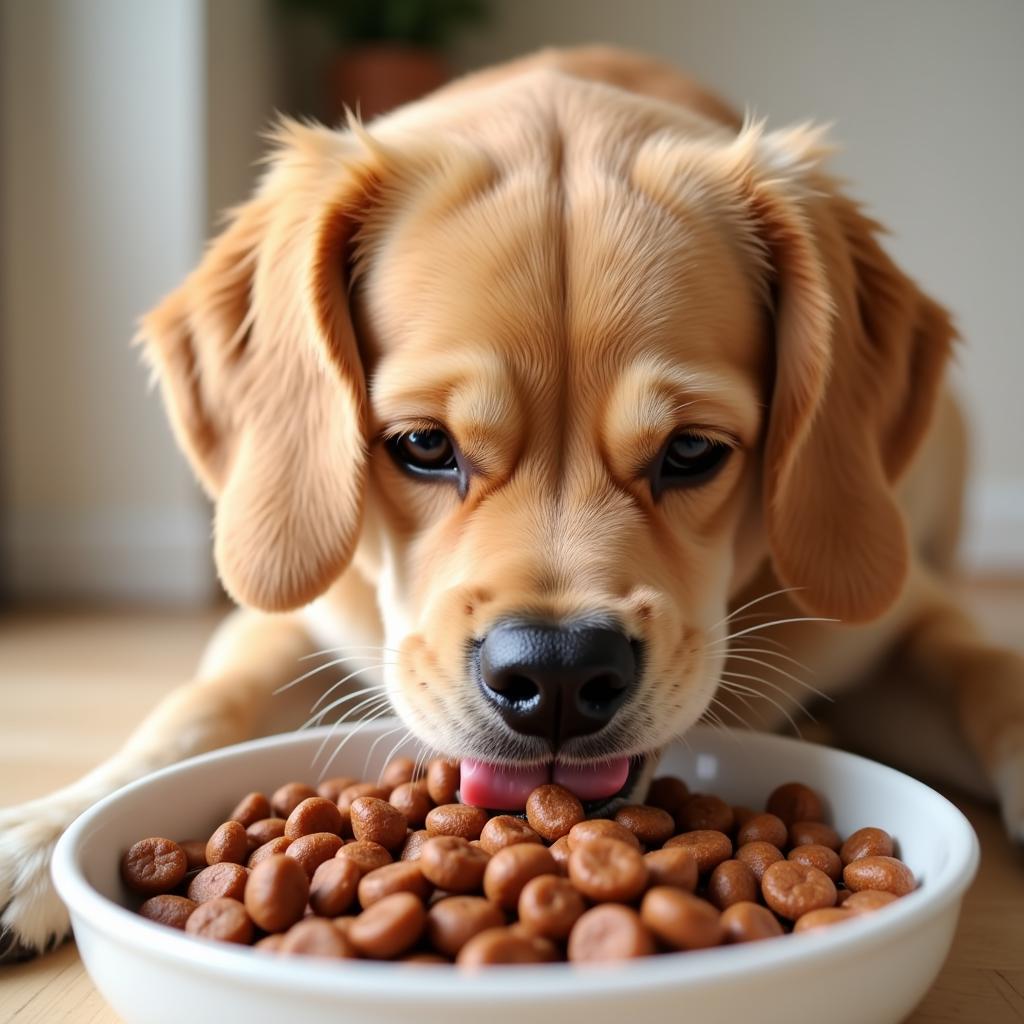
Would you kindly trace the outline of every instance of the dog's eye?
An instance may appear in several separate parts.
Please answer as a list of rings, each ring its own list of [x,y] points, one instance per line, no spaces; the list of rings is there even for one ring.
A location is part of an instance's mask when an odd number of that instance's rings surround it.
[[[669,440],[655,469],[653,487],[656,495],[666,488],[696,486],[710,480],[724,463],[732,449],[724,443],[695,432],[681,432]]]
[[[389,440],[388,446],[392,456],[400,465],[418,474],[445,475],[458,473],[459,467],[453,443],[446,432],[438,428],[408,431]]]

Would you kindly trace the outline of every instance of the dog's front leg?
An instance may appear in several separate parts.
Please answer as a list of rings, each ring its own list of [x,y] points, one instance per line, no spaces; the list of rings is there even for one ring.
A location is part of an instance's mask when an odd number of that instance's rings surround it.
[[[307,692],[303,705],[287,697],[274,697],[274,690],[301,672],[300,658],[312,649],[311,637],[297,616],[267,616],[249,612],[235,612],[214,636],[194,681],[173,691],[164,699],[113,757],[73,784],[37,800],[0,811],[0,962],[22,958],[47,950],[68,932],[68,916],[51,885],[49,869],[53,845],[69,824],[89,806],[121,786],[149,772],[189,756],[260,735],[293,728],[301,722],[301,711],[309,704]]]

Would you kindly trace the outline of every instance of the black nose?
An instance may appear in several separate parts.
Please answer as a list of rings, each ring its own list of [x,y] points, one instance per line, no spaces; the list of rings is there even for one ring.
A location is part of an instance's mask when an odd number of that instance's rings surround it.
[[[491,630],[480,647],[480,682],[483,695],[496,708],[507,724],[518,732],[548,739],[554,748],[572,737],[594,732],[607,724],[625,701],[636,677],[636,658],[630,639],[618,630],[602,628],[564,628],[530,625],[502,624]]]

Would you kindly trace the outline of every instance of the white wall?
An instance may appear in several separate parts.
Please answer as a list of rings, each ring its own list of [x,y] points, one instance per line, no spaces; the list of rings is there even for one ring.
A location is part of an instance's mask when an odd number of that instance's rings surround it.
[[[956,313],[966,343],[960,353],[960,383],[974,423],[976,457],[972,523],[967,543],[968,562],[983,571],[1024,570],[1024,354],[1021,302],[1024,229],[1024,113],[1024,4],[1017,0],[857,0],[571,0],[495,0],[496,17],[489,30],[466,42],[459,55],[462,68],[490,62],[546,44],[605,41],[642,49],[685,66],[741,108],[748,105],[775,125],[808,118],[834,122],[833,138],[844,146],[834,166],[851,181],[851,188],[892,231],[888,246],[897,260]]]

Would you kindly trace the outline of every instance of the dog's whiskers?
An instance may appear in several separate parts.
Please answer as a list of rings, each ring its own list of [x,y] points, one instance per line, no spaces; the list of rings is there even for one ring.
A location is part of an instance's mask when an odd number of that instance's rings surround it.
[[[809,673],[814,674],[813,670],[809,666],[787,654],[777,650],[767,650],[761,647],[748,647],[730,648],[726,656],[732,656],[735,654],[759,654],[769,657],[775,657],[785,661]],[[762,637],[762,640],[767,639]]]
[[[364,760],[364,764],[362,774],[362,778],[367,778],[370,764],[372,760],[374,751],[383,739],[398,732],[404,733],[400,738],[396,747],[411,735],[410,731],[401,720],[398,725],[380,734],[371,745]],[[384,765],[388,762],[385,760]]]
[[[310,710],[311,713],[316,712],[321,703],[329,697],[332,693],[351,679],[356,677],[365,672],[375,672],[385,668],[389,667],[394,663],[381,663],[368,665],[355,670],[333,684],[316,700]],[[373,685],[380,686],[385,685],[381,683]]]
[[[728,622],[732,621],[739,613],[743,612],[761,602],[777,596],[803,589],[800,587],[786,587],[764,594],[749,601],[735,609],[706,630],[709,633]]]
[[[380,707],[390,707],[390,700],[386,693],[381,692],[370,696],[347,711],[334,722],[323,740],[314,757],[314,763],[318,760],[328,743],[336,733],[337,729],[347,720],[364,708],[369,708],[368,714]]]
[[[274,691],[272,695],[276,696],[324,670],[331,667],[351,661],[365,661],[369,659],[359,656],[354,656],[335,659],[327,662],[310,670],[289,682],[281,686]]]
[[[309,653],[301,656],[298,660],[303,661],[321,656],[332,654],[340,651],[353,652],[367,651],[396,654],[401,655],[401,650],[393,648],[377,645],[352,645],[346,644],[331,648],[327,648]]]
[[[770,622],[750,626],[714,641],[706,645],[704,649],[709,650],[755,632],[777,626],[799,623],[837,623],[838,619],[828,617],[808,616],[796,616],[787,618],[774,620]]]
[[[721,681],[722,688],[738,697],[742,694],[758,697],[772,705],[787,719],[797,736],[801,735],[798,725],[786,707],[769,695],[753,687],[734,681],[733,677]],[[799,703],[794,701],[796,707],[814,721],[814,716],[809,713]],[[768,682],[756,677],[743,675],[738,677],[762,683]]]
[[[385,683],[375,683],[357,689],[351,693],[337,699],[318,711],[311,707],[311,712],[316,712],[300,727],[300,731],[319,725],[327,714],[353,699],[372,692],[383,692],[385,688]]]
[[[830,702],[835,701],[832,697],[780,667],[760,659],[738,654],[730,650],[727,657],[732,660],[756,664],[779,673],[789,679],[797,685],[805,689],[817,697]]]
[[[364,728],[371,723],[389,715],[392,710],[389,701],[388,703],[355,724],[347,734],[341,740],[323,767],[320,774],[322,778],[339,755],[346,744]]]

